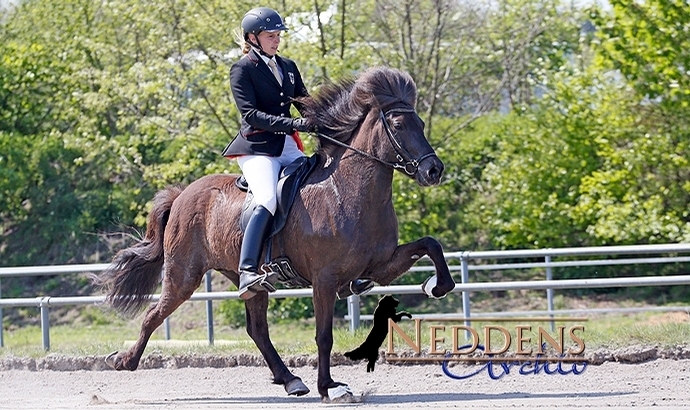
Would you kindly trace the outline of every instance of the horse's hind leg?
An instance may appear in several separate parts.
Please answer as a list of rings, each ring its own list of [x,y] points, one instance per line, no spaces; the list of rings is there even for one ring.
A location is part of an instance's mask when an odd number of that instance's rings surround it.
[[[163,323],[164,319],[174,312],[183,302],[189,299],[194,291],[199,285],[201,280],[197,281],[172,280],[176,276],[173,269],[167,269],[160,298],[158,302],[147,310],[143,321],[138,339],[132,347],[126,352],[120,354],[114,353],[106,358],[106,362],[112,367],[117,370],[136,370],[149,339],[153,332]],[[184,275],[182,270],[178,273]],[[203,274],[198,276],[201,278]]]
[[[309,393],[309,389],[304,384],[301,379],[290,372],[275,349],[269,337],[267,317],[268,301],[268,292],[259,292],[252,298],[245,301],[246,317],[246,328],[249,335],[253,340],[265,359],[274,377],[274,383],[283,385],[288,395],[295,395],[300,396]]]
[[[376,272],[371,272],[371,279],[382,285],[388,285],[404,273],[420,258],[425,255],[428,255],[434,264],[436,271],[436,284],[431,292],[433,297],[439,298],[444,296],[455,288],[455,283],[450,274],[448,266],[444,256],[441,244],[434,238],[427,236],[410,243],[401,245],[397,247],[390,261]]]

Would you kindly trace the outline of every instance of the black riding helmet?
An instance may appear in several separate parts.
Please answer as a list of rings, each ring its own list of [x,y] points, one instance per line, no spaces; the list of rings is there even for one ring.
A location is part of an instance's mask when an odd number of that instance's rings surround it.
[[[241,24],[245,41],[249,41],[248,36],[250,33],[256,35],[263,31],[285,31],[288,29],[284,24],[282,17],[273,9],[265,7],[260,7],[252,9],[246,13],[242,20]]]

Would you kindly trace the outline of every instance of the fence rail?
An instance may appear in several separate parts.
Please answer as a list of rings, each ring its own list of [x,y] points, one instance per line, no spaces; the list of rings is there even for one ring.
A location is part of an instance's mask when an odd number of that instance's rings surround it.
[[[690,275],[658,276],[561,280],[553,280],[552,269],[566,267],[614,265],[680,263],[690,262],[690,257],[675,256],[659,258],[643,258],[584,260],[553,262],[551,257],[565,257],[670,254],[690,253],[690,244],[666,244],[662,245],[645,245],[505,251],[453,252],[444,254],[451,270],[461,272],[462,283],[457,283],[453,293],[462,293],[463,308],[461,314],[445,314],[463,321],[468,325],[472,317],[478,318],[484,316],[546,314],[552,317],[556,314],[597,313],[604,310],[553,310],[553,291],[560,289],[604,288],[617,287],[690,285]],[[547,290],[547,305],[546,311],[479,313],[472,315],[470,309],[470,293],[481,291],[524,290]],[[106,300],[103,296],[60,297],[41,296],[30,298],[0,299],[0,323],[2,323],[2,308],[38,307],[40,311],[43,345],[44,350],[50,350],[49,321],[49,309],[53,306],[88,305],[101,304]],[[543,267],[546,271],[546,280],[497,282],[469,282],[469,270],[531,269]],[[109,264],[88,264],[84,265],[72,265],[0,268],[0,280],[4,277],[69,274],[102,271]],[[192,301],[206,301],[208,336],[209,344],[213,344],[212,300],[239,299],[238,292],[211,292],[211,275],[208,271],[205,282],[205,292],[196,292],[191,296]],[[375,286],[368,294],[372,295],[391,294],[419,294],[423,292],[419,285]],[[349,296],[348,301],[348,316],[351,330],[357,329],[361,319],[366,319],[370,316],[361,316],[359,310],[360,296]],[[515,263],[470,265],[470,261],[530,258],[544,257],[544,262]],[[273,298],[312,297],[312,289],[284,289],[271,294]],[[632,309],[636,311],[655,310],[675,310],[690,311],[690,307],[648,307]],[[434,271],[434,266],[414,266],[410,271]],[[166,339],[170,338],[169,325],[166,321]],[[4,346],[1,325],[0,327],[0,347]],[[630,308],[615,309],[605,311],[630,311]],[[160,295],[152,295],[152,301],[157,301]],[[461,265],[452,265],[453,260],[459,260]]]

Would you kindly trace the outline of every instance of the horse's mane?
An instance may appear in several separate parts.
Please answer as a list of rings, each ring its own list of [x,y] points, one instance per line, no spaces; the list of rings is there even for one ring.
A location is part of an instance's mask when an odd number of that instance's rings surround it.
[[[372,67],[363,72],[358,78],[348,77],[341,80],[337,83],[327,83],[321,86],[313,96],[300,101],[302,105],[302,115],[310,121],[318,125],[318,132],[345,143],[350,140],[370,110],[389,107],[396,103],[402,103],[414,107],[417,95],[415,83],[408,74],[395,69],[384,67]],[[323,152],[333,148],[334,144],[322,138],[319,141],[318,151]]]

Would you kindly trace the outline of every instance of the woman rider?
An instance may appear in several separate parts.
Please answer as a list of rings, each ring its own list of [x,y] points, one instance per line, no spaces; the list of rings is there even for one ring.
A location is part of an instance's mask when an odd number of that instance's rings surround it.
[[[246,13],[241,23],[244,42],[243,52],[244,56],[231,66],[230,77],[232,93],[241,115],[241,126],[238,134],[223,151],[223,157],[236,158],[257,205],[247,224],[241,246],[239,268],[239,296],[246,301],[260,291],[273,290],[262,287],[266,275],[258,272],[264,241],[272,226],[273,216],[277,208],[276,189],[280,168],[305,155],[297,132],[315,132],[316,126],[303,118],[291,118],[290,109],[293,103],[299,111],[300,107],[293,99],[309,96],[300,73],[294,61],[277,55],[282,31],[287,30],[282,18],[274,9],[259,6]],[[359,286],[359,280],[352,291],[358,294],[374,285],[368,281]]]

